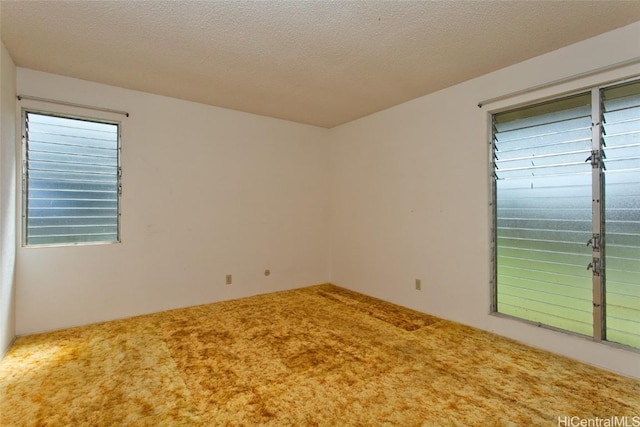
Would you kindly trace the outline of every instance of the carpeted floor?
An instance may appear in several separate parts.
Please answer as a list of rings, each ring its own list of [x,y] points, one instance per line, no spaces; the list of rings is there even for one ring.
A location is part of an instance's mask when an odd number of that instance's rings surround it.
[[[494,335],[403,308],[330,285],[324,285],[195,307],[20,338],[0,363],[0,424],[4,426],[181,426],[256,425],[441,426],[558,425],[558,417],[604,418],[615,416],[640,416],[640,383],[555,355],[534,349]]]

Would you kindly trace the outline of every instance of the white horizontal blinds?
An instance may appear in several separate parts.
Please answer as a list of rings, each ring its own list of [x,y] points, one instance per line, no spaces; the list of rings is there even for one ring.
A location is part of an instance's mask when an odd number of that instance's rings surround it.
[[[118,125],[26,112],[26,241],[27,245],[93,242],[113,242],[118,240]]]
[[[592,235],[591,164],[584,161],[591,153],[591,118],[590,93],[493,115],[496,186],[497,236],[497,312],[587,335],[592,335],[592,274],[586,268],[592,257],[591,248],[586,244]]]
[[[606,312],[605,316],[607,340],[640,348],[640,82],[605,89],[602,91],[604,152],[606,157],[605,162],[605,255],[606,281],[605,290]]]

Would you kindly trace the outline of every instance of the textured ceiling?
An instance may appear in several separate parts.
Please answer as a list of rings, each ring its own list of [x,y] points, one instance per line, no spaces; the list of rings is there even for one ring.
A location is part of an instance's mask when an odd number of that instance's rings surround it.
[[[486,73],[630,23],[640,20],[640,1],[428,1],[190,1],[0,1],[1,38],[18,66],[284,119],[326,127],[332,127]]]

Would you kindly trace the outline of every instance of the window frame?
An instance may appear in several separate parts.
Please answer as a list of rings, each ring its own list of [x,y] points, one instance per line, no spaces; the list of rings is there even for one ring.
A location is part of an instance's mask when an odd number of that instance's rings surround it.
[[[21,122],[20,163],[20,209],[21,235],[20,243],[21,247],[28,249],[58,247],[91,246],[117,244],[122,243],[121,233],[122,183],[122,149],[121,145],[122,139],[122,121],[110,118],[79,114],[75,112],[64,112],[35,107],[22,106],[20,117]],[[27,156],[28,152],[27,129],[27,117],[28,113],[95,123],[114,125],[117,127],[117,146],[116,150],[117,156],[116,211],[116,240],[108,241],[68,242],[58,243],[28,244],[28,197]]]
[[[591,93],[592,118],[597,111],[598,121],[592,124],[592,146],[597,133],[602,148],[604,148],[603,139],[602,113],[603,93],[606,89],[627,84],[640,82],[640,75],[598,82],[578,87],[576,89],[538,97],[533,96],[524,101],[509,103],[508,99],[505,105],[487,111],[487,122],[489,185],[490,200],[489,204],[490,224],[490,301],[489,314],[497,317],[514,320],[526,324],[603,344],[612,347],[640,353],[640,347],[607,340],[606,335],[606,301],[605,297],[606,269],[599,285],[594,283],[593,288],[600,286],[600,295],[594,295],[592,302],[601,302],[601,307],[594,309],[594,325],[598,327],[600,333],[594,331],[593,335],[587,335],[504,313],[498,311],[498,244],[497,233],[498,229],[497,194],[496,156],[494,140],[493,115],[550,102],[554,102],[577,95]],[[599,222],[604,229],[604,214],[606,198],[604,192],[604,178],[600,183],[599,193],[602,201]],[[606,259],[604,250],[601,259]],[[596,312],[600,320],[595,319]],[[596,222],[592,218],[592,226]],[[598,106],[593,102],[598,100]]]

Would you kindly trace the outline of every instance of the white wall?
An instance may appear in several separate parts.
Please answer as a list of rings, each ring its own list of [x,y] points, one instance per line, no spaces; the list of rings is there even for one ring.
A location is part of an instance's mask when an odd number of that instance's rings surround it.
[[[328,282],[328,206],[326,129],[299,124],[18,68],[17,73],[18,93],[129,111],[130,118],[118,117],[122,122],[122,149],[123,185],[121,230],[122,243],[96,246],[19,248],[17,258],[17,331],[19,335],[268,292]],[[225,285],[225,274],[233,274],[233,285]],[[39,105],[55,111],[72,111],[51,105]],[[272,271],[267,278],[263,273],[265,268]]]
[[[16,241],[15,228],[15,126],[16,84],[16,68],[4,44],[0,42],[0,358],[2,357],[15,338],[15,253]]]
[[[638,65],[480,108],[479,101],[640,56],[640,22],[629,26],[409,102],[333,129],[330,136],[331,218],[331,279],[333,283],[428,313],[507,336],[523,342],[631,376],[640,377],[640,354],[490,315],[490,187],[488,155],[488,111],[617,77],[640,73]],[[415,291],[415,278],[422,279],[422,291]]]

